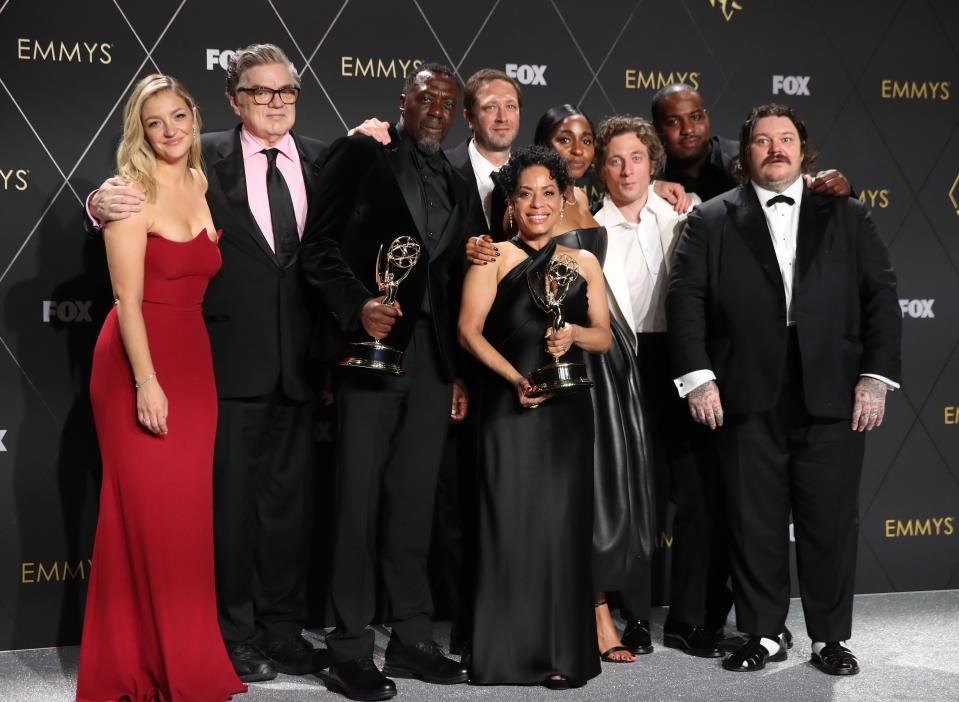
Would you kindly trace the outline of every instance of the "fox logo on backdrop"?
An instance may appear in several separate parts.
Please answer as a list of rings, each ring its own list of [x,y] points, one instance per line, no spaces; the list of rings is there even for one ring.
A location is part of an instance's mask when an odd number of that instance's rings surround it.
[[[92,305],[92,300],[61,301],[51,300],[43,300],[43,322],[93,322],[90,313]]]
[[[935,318],[935,314],[933,310],[935,299],[900,299],[899,302],[903,317],[909,317],[915,319]]]
[[[505,66],[505,72],[511,77],[515,79],[522,85],[543,86],[547,85],[545,74],[547,67],[546,65],[534,65],[507,63]]]
[[[233,50],[212,49],[208,48],[206,51],[206,70],[211,71],[218,67],[226,70],[228,66],[230,58],[236,54]]]
[[[772,75],[772,94],[775,95],[783,94],[791,96],[810,96],[810,91],[809,85],[811,76],[796,76]]]

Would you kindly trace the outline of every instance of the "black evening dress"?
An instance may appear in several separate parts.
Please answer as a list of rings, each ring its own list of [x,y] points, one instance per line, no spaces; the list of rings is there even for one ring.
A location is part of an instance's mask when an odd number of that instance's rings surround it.
[[[594,456],[593,586],[596,591],[605,592],[621,591],[644,577],[648,588],[655,535],[653,477],[647,451],[647,435],[640,402],[640,381],[631,330],[617,323],[615,316],[611,315],[612,346],[606,354],[585,354],[588,373],[594,384],[592,391],[595,433]],[[572,230],[555,238],[557,245],[591,251],[603,265],[607,244],[607,234],[604,226]]]
[[[475,684],[536,684],[555,674],[582,682],[600,673],[591,593],[593,446],[592,402],[588,391],[555,396],[535,409],[522,409],[513,386],[487,368],[476,399],[479,500],[477,586],[470,680]],[[502,278],[484,328],[484,337],[524,375],[549,362],[543,336],[550,319],[533,302],[527,281],[527,271],[542,273],[557,247],[553,240],[538,252],[516,239],[512,240],[530,256]],[[567,321],[587,324],[586,282],[580,277],[571,286],[563,307]],[[581,362],[584,354],[574,346],[563,359]]]

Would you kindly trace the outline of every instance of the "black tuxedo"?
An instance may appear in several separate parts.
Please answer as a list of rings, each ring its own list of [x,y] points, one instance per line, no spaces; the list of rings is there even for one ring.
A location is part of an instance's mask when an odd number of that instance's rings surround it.
[[[788,606],[789,586],[787,522],[791,510],[794,520],[801,591],[810,637],[820,641],[846,640],[850,635],[858,520],[857,507],[864,435],[849,430],[854,387],[862,373],[874,373],[899,382],[901,315],[898,307],[895,277],[886,251],[864,206],[850,198],[830,198],[803,191],[799,217],[792,305],[796,325],[787,327],[783,281],[765,218],[752,185],[741,186],[700,206],[690,216],[674,255],[667,299],[667,317],[675,377],[700,369],[714,370],[726,418],[713,435],[724,478],[732,544],[733,577],[739,627],[745,633],[772,636],[782,631]]]
[[[470,140],[468,139],[456,147],[444,151],[450,163],[468,183],[472,192],[476,194],[474,205],[471,209],[468,220],[469,235],[472,236],[489,233],[495,242],[502,241],[505,237],[503,230],[503,220],[507,205],[505,195],[499,185],[495,185],[491,195],[491,213],[489,226],[487,225],[482,202],[478,195],[476,176],[469,155],[468,148]]]
[[[239,128],[202,135],[202,145],[209,183],[206,195],[214,223],[224,230],[220,242],[222,270],[211,280],[204,299],[204,313],[210,338],[219,400],[219,411],[214,458],[214,526],[218,611],[222,633],[227,643],[242,643],[258,638],[278,639],[298,635],[303,625],[304,543],[307,469],[312,459],[310,390],[307,363],[314,322],[298,261],[282,268],[254,219],[248,203],[245,171]],[[308,192],[314,191],[325,149],[323,142],[293,135]]]
[[[417,150],[409,136],[393,127],[388,147],[362,135],[343,138],[332,145],[314,196],[324,206],[301,243],[301,263],[307,279],[337,324],[335,343],[338,352],[347,341],[368,339],[359,318],[363,305],[378,294],[374,272],[378,248],[405,234],[421,243],[420,259],[400,286],[397,298],[403,313],[384,342],[404,351],[402,376],[389,376],[342,368],[337,382],[337,406],[339,423],[336,532],[331,593],[337,628],[326,641],[336,662],[372,656],[373,636],[365,627],[373,620],[378,564],[387,590],[393,634],[407,645],[431,638],[432,604],[426,570],[436,479],[450,411],[456,357],[453,292],[460,290],[468,216],[475,194],[440,152],[431,159]]]

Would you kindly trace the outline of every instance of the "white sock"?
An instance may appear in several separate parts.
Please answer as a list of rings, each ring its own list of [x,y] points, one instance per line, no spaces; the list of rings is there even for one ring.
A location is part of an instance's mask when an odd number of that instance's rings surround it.
[[[767,651],[769,655],[775,655],[780,650],[780,646],[777,640],[764,637],[760,639],[760,643]]]
[[[814,641],[812,644],[812,651],[818,656],[826,645],[825,642]],[[846,641],[839,641],[840,645],[846,647]]]

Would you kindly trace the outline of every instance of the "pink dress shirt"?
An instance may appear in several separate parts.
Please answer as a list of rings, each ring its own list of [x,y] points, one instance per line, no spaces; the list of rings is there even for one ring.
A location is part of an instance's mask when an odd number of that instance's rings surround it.
[[[275,251],[274,237],[270,212],[266,182],[267,162],[266,156],[262,151],[267,147],[260,143],[244,126],[240,136],[249,206],[254,218],[271,249]],[[288,132],[275,146],[279,152],[277,156],[277,166],[285,181],[290,192],[297,224],[298,235],[302,238],[306,218],[308,199],[300,159],[292,136]]]

